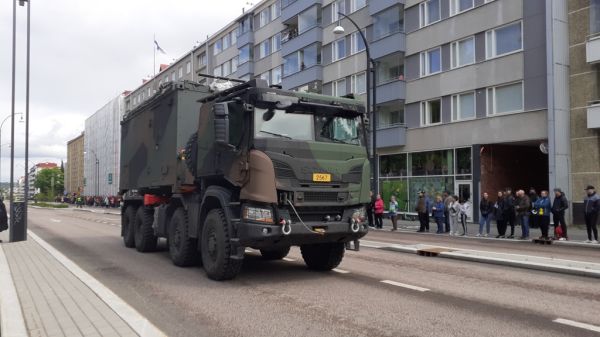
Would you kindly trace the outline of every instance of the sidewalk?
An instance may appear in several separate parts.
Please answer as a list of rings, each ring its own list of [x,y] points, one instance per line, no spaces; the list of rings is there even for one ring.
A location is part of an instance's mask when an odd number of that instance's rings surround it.
[[[114,336],[164,335],[113,293],[59,252],[29,231],[28,241],[7,244],[8,236],[4,231],[0,236],[3,242],[0,246],[0,270],[7,272],[9,277],[3,276],[0,303],[0,333],[1,337],[18,336]],[[9,303],[5,297],[18,299],[18,303]]]

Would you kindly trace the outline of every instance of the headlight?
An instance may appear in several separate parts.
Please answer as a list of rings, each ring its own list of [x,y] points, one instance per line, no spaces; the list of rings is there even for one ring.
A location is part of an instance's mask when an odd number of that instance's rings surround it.
[[[246,206],[243,212],[243,219],[253,221],[267,223],[271,224],[274,223],[273,218],[273,213],[271,209],[258,207]]]

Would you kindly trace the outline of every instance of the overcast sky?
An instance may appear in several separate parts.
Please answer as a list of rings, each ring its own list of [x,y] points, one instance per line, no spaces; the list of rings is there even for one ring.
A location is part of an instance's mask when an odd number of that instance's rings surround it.
[[[127,0],[77,1],[67,0],[33,1],[31,12],[30,163],[66,160],[66,142],[83,132],[85,119],[124,90],[133,89],[141,84],[142,78],[153,73],[153,34],[170,57],[163,56],[157,53],[157,63],[167,63],[189,51],[197,41],[203,41],[242,13],[242,7],[250,8],[248,0],[222,0],[218,1],[196,0]],[[12,5],[11,1],[1,1],[0,6],[0,123],[11,113]],[[25,56],[26,8],[17,6],[17,87],[16,112],[25,112]],[[4,125],[0,141],[1,157],[0,181],[8,181],[10,157],[10,118]],[[15,179],[24,174],[24,123],[16,123],[15,142]]]

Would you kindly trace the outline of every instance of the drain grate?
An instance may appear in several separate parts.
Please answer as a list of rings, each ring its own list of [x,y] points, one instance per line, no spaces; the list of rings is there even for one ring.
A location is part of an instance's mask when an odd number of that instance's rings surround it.
[[[433,247],[429,248],[418,249],[416,253],[420,256],[435,257],[439,256],[440,253],[445,252],[452,252],[455,250],[444,248],[437,247]]]

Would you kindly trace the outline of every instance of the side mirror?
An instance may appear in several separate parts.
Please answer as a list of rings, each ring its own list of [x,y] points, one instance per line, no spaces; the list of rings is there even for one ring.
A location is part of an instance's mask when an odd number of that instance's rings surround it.
[[[221,145],[229,146],[229,118],[228,103],[217,103],[213,106],[214,120],[214,131],[215,143]]]

